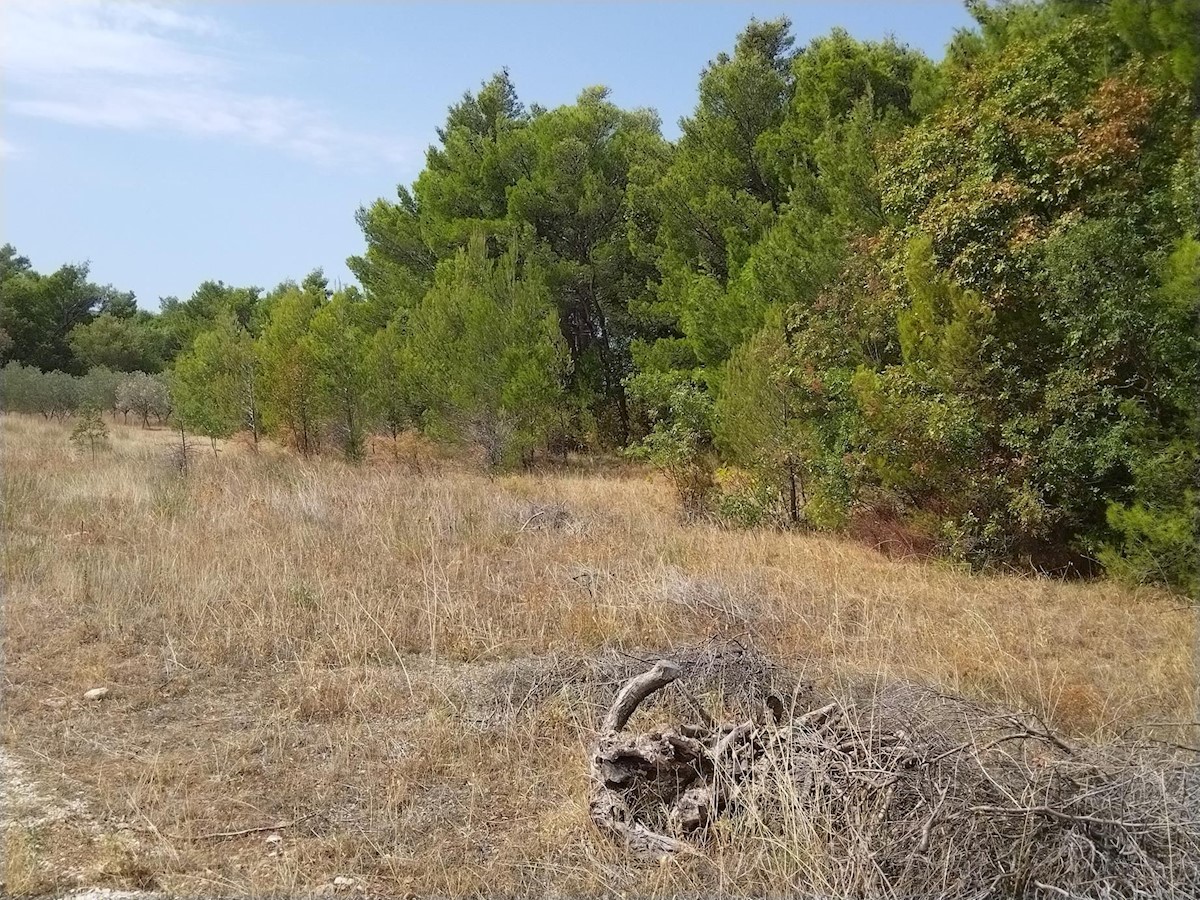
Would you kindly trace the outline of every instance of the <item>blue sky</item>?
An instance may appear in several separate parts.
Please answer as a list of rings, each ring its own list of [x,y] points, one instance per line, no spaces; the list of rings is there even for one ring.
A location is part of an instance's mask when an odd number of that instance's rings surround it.
[[[450,103],[506,65],[524,102],[552,106],[571,101],[585,85],[606,84],[621,106],[656,108],[669,138],[677,134],[677,120],[694,108],[699,71],[716,53],[731,49],[737,33],[751,17],[790,16],[799,45],[839,24],[862,39],[893,36],[938,58],[954,30],[970,23],[960,0],[879,2],[605,3],[161,3],[100,0],[5,0],[0,5],[0,75],[2,79],[0,240],[13,243],[43,272],[64,262],[91,261],[93,280],[135,291],[143,308],[157,309],[159,296],[188,296],[203,279],[267,287],[321,265],[332,280],[351,281],[343,260],[363,247],[354,210],[414,179]]]

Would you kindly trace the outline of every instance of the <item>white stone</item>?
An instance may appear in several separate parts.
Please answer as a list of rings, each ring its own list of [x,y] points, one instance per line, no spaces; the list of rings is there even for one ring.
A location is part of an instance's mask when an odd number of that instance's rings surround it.
[[[107,697],[109,693],[109,688],[105,687],[98,687],[89,690],[84,693],[83,698],[90,701],[98,701]]]

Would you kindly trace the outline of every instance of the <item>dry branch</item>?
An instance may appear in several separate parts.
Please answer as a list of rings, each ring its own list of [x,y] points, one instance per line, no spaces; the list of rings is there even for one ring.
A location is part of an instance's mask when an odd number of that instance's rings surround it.
[[[693,850],[720,816],[741,821],[743,839],[818,841],[838,873],[840,895],[1020,897],[1059,896],[1152,896],[1163,883],[1186,886],[1178,896],[1200,896],[1200,763],[1150,744],[1071,745],[1040,723],[907,685],[886,686],[860,698],[810,698],[810,708],[786,711],[778,701],[764,722],[762,704],[744,719],[720,724],[678,683],[701,723],[686,722],[637,735],[622,731],[635,711],[652,693],[681,678],[681,666],[664,661],[625,682],[608,712],[591,756],[591,817],[598,827],[644,858]],[[803,837],[788,831],[803,822]]]
[[[621,731],[639,705],[649,696],[677,679],[680,674],[679,668],[672,662],[660,659],[651,670],[628,681],[619,693],[601,726],[601,730],[607,733]]]
[[[192,836],[177,835],[173,836],[173,840],[186,840],[197,841],[230,839],[255,834],[282,830],[293,827],[318,815],[314,812],[290,820],[282,821],[269,825],[253,827],[230,831],[210,832]]]

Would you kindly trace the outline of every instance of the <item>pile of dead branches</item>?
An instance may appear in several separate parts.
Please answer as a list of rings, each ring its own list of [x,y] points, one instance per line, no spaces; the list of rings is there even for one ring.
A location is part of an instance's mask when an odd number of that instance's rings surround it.
[[[1200,897],[1200,760],[1186,748],[1127,742],[1097,746],[1074,746],[1030,717],[999,711],[914,686],[870,684],[822,697],[806,687],[790,696],[771,692],[758,710],[737,721],[716,721],[687,690],[678,664],[664,660],[624,683],[603,721],[591,758],[590,816],[599,827],[642,856],[707,853],[723,840],[762,845],[800,860],[815,893],[863,897]],[[687,697],[696,721],[640,732],[625,730],[642,701],[669,685]]]

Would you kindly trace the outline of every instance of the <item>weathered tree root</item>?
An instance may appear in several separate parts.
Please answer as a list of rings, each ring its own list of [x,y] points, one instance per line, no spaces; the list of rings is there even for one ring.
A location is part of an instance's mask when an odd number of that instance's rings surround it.
[[[1200,765],[1193,754],[1142,744],[1069,745],[1030,717],[990,709],[931,691],[912,687],[831,701],[830,695],[794,710],[772,695],[762,711],[745,721],[717,723],[686,690],[681,692],[700,721],[636,733],[624,730],[641,703],[680,678],[680,667],[664,660],[624,684],[604,719],[590,758],[590,816],[597,826],[642,858],[693,852],[717,818],[745,812],[753,835],[765,828],[778,835],[802,821],[804,841],[817,841],[829,858],[844,862],[836,871],[842,895],[1015,897],[1078,896],[1153,896],[1164,883],[1189,886],[1177,896],[1200,896]]]
[[[678,679],[681,671],[672,663],[661,659],[651,670],[626,682],[605,718],[591,760],[590,818],[604,831],[624,841],[637,855],[651,856],[688,851],[689,845],[642,822],[640,812],[667,809],[667,823],[676,835],[686,835],[705,828],[723,811],[742,779],[763,751],[754,722],[717,724],[704,714],[705,724],[666,728],[633,736],[620,733],[642,701]]]

